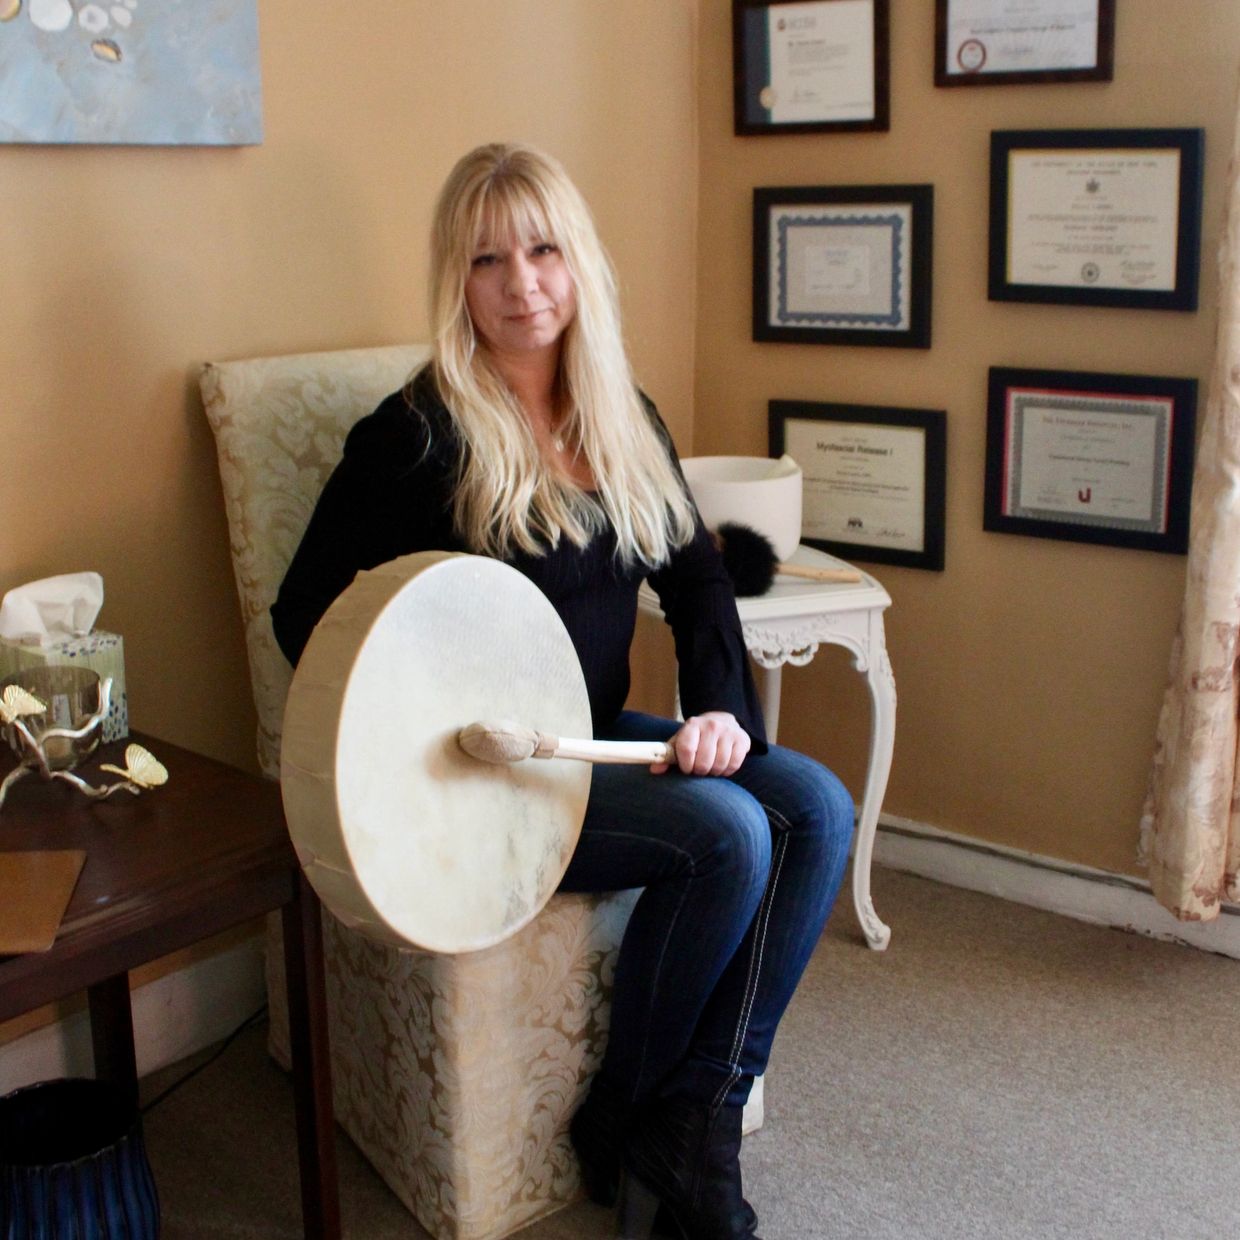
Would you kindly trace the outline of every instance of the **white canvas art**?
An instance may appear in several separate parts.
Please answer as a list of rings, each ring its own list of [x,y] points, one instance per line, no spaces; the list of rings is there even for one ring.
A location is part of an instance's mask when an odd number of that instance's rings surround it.
[[[249,145],[262,141],[261,99],[256,0],[0,0],[0,142],[163,145]]]

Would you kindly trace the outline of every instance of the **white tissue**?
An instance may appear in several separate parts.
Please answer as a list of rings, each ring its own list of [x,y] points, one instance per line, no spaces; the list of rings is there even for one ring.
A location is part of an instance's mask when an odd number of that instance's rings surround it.
[[[90,632],[103,603],[103,579],[97,572],[82,572],[55,576],[31,582],[8,591],[0,602],[0,638],[25,645],[45,647],[68,638],[84,636]]]

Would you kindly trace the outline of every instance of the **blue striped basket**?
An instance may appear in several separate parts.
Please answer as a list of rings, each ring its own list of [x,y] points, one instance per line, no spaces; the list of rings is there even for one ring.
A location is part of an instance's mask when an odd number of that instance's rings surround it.
[[[155,1183],[145,1151],[140,1119],[134,1103],[121,1088],[103,1080],[67,1079],[32,1084],[0,1098],[0,1240],[155,1240],[159,1235],[159,1206]]]

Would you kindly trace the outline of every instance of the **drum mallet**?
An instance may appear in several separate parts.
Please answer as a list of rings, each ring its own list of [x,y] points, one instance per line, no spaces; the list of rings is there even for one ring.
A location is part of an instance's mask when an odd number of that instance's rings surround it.
[[[632,764],[675,763],[675,747],[664,741],[613,741],[557,737],[508,720],[476,721],[461,729],[457,736],[460,747],[474,758],[493,764],[513,763],[529,758],[566,758],[593,763]]]

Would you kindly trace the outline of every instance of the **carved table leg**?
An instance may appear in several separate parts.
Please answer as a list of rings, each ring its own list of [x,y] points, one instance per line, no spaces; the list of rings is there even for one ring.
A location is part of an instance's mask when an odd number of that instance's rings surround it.
[[[890,940],[890,929],[875,913],[870,891],[870,875],[877,822],[889,775],[893,756],[896,698],[895,682],[885,643],[885,636],[881,614],[874,614],[870,636],[870,648],[865,668],[872,703],[872,725],[867,773],[859,817],[853,861],[853,892],[855,909],[868,945],[875,951],[885,950]]]
[[[782,665],[760,667],[759,688],[764,725],[768,741],[773,744],[777,741],[781,696],[781,683]]]

